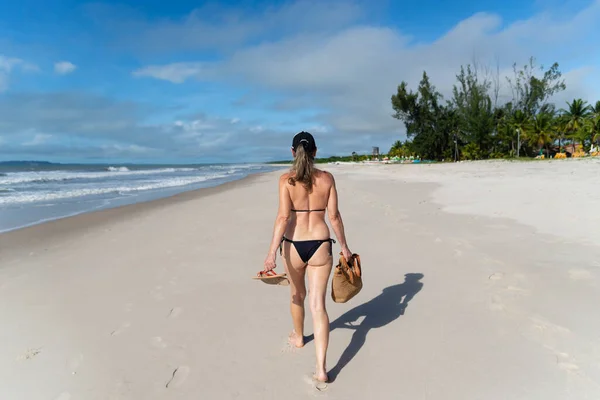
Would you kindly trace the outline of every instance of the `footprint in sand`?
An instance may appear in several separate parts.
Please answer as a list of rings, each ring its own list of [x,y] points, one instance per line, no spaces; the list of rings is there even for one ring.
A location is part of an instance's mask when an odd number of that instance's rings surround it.
[[[41,351],[41,348],[31,348],[33,349],[29,349],[23,354],[16,358],[21,361],[31,359],[38,355]]]
[[[552,333],[559,334],[567,334],[571,332],[569,329],[553,323],[539,317],[531,317],[530,319],[533,327],[536,331]]]
[[[167,317],[170,318],[175,318],[179,316],[183,311],[184,310],[180,307],[175,307],[171,309]]]
[[[556,356],[557,364],[560,369],[570,372],[574,372],[579,370],[579,366],[573,362],[574,360],[566,353],[557,353]]]
[[[152,346],[156,348],[160,348],[162,349],[167,347],[167,343],[160,337],[158,336],[152,338],[151,341]]]
[[[62,393],[58,395],[58,396],[53,399],[55,400],[70,400],[71,398],[71,397],[70,393],[66,392],[62,392]]]
[[[545,348],[559,355],[565,356],[565,353],[561,353],[556,347],[557,343],[560,343],[560,339],[571,333],[571,331],[567,328],[553,323],[540,317],[533,316],[529,318],[530,322],[530,325],[524,333],[529,339],[537,342]],[[564,365],[569,364],[568,362]]]
[[[125,322],[118,328],[110,333],[111,336],[116,336],[120,334],[128,328],[129,328],[131,324],[129,322]]]
[[[488,279],[494,281],[503,279],[504,275],[504,273],[500,272],[496,272],[492,274],[491,274]]]
[[[124,308],[124,311],[127,312],[131,312],[133,309],[133,303],[127,303]]]
[[[589,280],[593,278],[593,276],[588,270],[575,268],[576,269],[571,269],[568,271],[570,279],[575,281],[584,280]]]
[[[303,378],[304,382],[308,384],[312,387],[318,391],[322,392],[327,390],[328,388],[328,383],[316,380],[313,375],[305,375]]]
[[[168,388],[176,388],[182,385],[185,381],[189,375],[190,371],[190,367],[183,365],[185,366],[180,366],[174,370],[171,377],[164,387]]]

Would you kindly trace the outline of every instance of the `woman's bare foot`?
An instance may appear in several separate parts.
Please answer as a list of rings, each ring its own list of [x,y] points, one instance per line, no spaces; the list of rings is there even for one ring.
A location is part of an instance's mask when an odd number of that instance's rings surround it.
[[[320,391],[326,391],[328,387],[329,379],[326,373],[327,372],[322,371],[313,374],[313,382],[315,386],[316,389]]]
[[[298,348],[300,348],[304,346],[304,339],[302,335],[298,335],[294,329],[289,335],[288,340],[291,344]]]
[[[320,371],[322,372],[317,372],[313,375],[314,379],[315,379],[321,382],[327,382],[329,381],[327,373],[324,371]]]

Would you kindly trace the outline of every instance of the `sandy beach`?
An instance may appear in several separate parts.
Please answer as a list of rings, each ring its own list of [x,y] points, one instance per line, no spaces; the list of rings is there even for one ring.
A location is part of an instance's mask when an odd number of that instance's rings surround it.
[[[286,342],[291,327],[287,287],[266,285],[250,278],[260,270],[270,242],[277,205],[277,177],[281,171],[256,175],[245,179],[160,200],[71,217],[0,235],[0,400],[307,399],[424,399],[463,400],[600,399],[600,218],[598,210],[600,159],[533,162],[482,162],[429,165],[324,165],[335,175],[350,249],[362,256],[365,286],[361,293],[345,305],[327,301],[332,326],[328,362],[332,381],[325,392],[316,391],[311,381],[315,350],[310,336],[304,349],[291,349]],[[307,310],[307,335],[312,332],[310,314]],[[278,271],[284,269],[278,256]]]

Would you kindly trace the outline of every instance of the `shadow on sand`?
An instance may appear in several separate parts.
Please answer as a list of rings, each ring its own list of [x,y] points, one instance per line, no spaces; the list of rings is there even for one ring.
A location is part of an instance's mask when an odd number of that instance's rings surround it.
[[[345,313],[330,324],[330,331],[340,328],[351,329],[355,331],[349,344],[334,367],[327,373],[331,382],[335,380],[342,370],[358,353],[365,343],[368,332],[372,329],[382,327],[394,321],[405,312],[408,304],[417,293],[422,289],[423,283],[419,281],[425,276],[420,273],[407,273],[403,283],[387,287],[375,298],[352,309]],[[305,338],[305,343],[314,339],[314,334]],[[353,324],[361,317],[365,317],[360,324]]]

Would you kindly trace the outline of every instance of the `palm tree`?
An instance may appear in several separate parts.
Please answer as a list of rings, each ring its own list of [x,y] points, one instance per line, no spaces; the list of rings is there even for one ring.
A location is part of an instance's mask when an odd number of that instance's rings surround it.
[[[586,118],[590,115],[592,108],[586,103],[588,102],[581,99],[575,99],[570,103],[566,102],[570,109],[566,110],[561,110],[567,121],[566,127],[569,132],[574,145],[577,140],[581,140],[583,146],[583,138],[582,131],[586,124]],[[573,146],[573,151],[575,151],[575,146]]]
[[[392,145],[388,153],[389,153],[390,156],[395,156],[399,155],[400,151],[402,147],[402,142],[398,140],[392,144]]]
[[[518,142],[517,147],[517,154],[519,154],[521,145],[520,140],[521,137],[527,137],[531,126],[531,122],[527,114],[521,110],[515,110],[511,118],[510,125],[514,128],[517,135]]]
[[[591,114],[595,117],[598,116],[600,116],[600,100],[593,105],[594,106],[590,105],[590,107],[589,105]]]
[[[564,117],[564,115],[560,115],[555,118],[554,125],[556,133],[556,137],[559,143],[559,153],[562,153],[563,149],[563,145],[565,138],[566,133],[567,135],[568,130],[567,126],[568,122],[567,118]]]
[[[548,145],[554,141],[553,124],[553,116],[549,113],[540,113],[534,117],[531,127],[528,133],[527,138],[540,149],[545,148],[547,157],[549,156]]]
[[[595,117],[591,117],[588,119],[586,129],[587,131],[585,136],[590,139],[592,144],[600,145],[600,115]]]
[[[514,111],[511,103],[507,103],[504,107],[496,109],[495,114],[497,122],[497,127],[498,141],[502,146],[502,150],[512,156],[516,153],[515,148],[515,141],[516,137],[515,135],[516,129],[512,124]]]
[[[591,138],[592,143],[597,143],[595,144],[600,145],[600,101],[597,101],[594,106],[590,106],[590,114],[589,123],[589,131]]]

